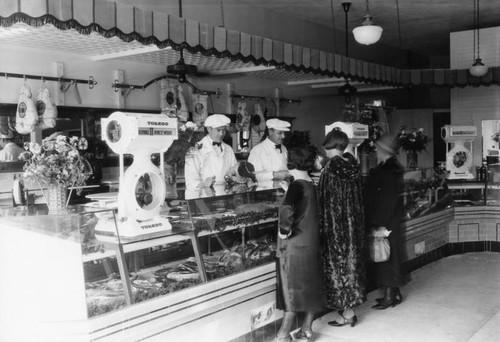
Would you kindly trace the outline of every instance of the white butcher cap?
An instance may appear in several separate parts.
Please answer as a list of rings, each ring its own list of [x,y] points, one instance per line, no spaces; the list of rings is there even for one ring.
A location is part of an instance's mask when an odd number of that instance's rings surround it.
[[[290,131],[290,127],[291,125],[289,122],[277,119],[270,119],[266,121],[266,125],[269,129],[273,129],[281,131]]]
[[[227,116],[220,114],[212,114],[207,117],[204,123],[205,128],[206,127],[211,127],[215,128],[229,125],[231,121],[230,120]]]

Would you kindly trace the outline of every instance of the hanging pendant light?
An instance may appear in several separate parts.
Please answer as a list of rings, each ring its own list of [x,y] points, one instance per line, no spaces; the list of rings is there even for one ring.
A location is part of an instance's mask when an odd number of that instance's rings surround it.
[[[479,29],[479,0],[474,0],[474,22],[475,28],[473,32],[473,64],[469,67],[469,71],[472,76],[479,77],[484,76],[488,71],[488,67],[483,64],[480,55]],[[477,59],[476,56],[476,40],[477,42]]]
[[[369,13],[369,4],[368,0],[366,0],[366,10],[367,14],[363,17],[364,19],[361,25],[353,29],[354,39],[359,43],[365,45],[370,45],[375,43],[379,41],[381,37],[383,31],[382,27],[373,24],[372,17]]]

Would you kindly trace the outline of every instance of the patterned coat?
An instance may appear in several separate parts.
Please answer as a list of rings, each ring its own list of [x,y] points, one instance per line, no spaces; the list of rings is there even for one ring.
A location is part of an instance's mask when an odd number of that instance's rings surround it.
[[[344,159],[338,156],[331,159],[325,167],[319,180],[320,198],[320,221],[324,283],[328,307],[335,310],[355,307],[363,303],[366,299],[366,293],[365,286],[366,278],[365,261],[366,257],[365,246],[365,236],[362,194],[359,165],[352,155],[345,153]]]
[[[407,280],[403,272],[404,246],[402,240],[401,222],[403,213],[403,199],[401,195],[404,189],[403,178],[403,169],[395,157],[391,157],[384,163],[382,163],[370,170],[369,176],[364,191],[366,223],[367,230],[379,227],[384,226],[390,231],[389,240],[391,251],[389,260],[385,262],[375,264],[376,270],[376,280],[379,285],[394,287],[401,287]]]

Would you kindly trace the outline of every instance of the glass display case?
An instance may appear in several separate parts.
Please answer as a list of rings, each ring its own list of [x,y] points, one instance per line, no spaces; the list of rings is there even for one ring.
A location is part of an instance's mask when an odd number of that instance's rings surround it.
[[[2,210],[0,221],[12,228],[20,228],[26,232],[40,232],[54,239],[50,243],[57,249],[68,241],[75,243],[73,257],[78,258],[82,264],[75,277],[83,277],[88,318],[121,309],[132,304],[161,296],[272,262],[276,248],[276,231],[279,201],[284,191],[280,189],[239,188],[200,194],[187,200],[167,200],[160,215],[168,217],[173,229],[133,237],[121,235],[115,224],[115,234],[102,235],[95,227],[99,220],[117,220],[114,210],[93,208],[89,206],[79,206],[72,208],[67,216],[48,215],[38,206]],[[37,247],[29,252],[37,255]]]
[[[169,307],[171,301],[180,304],[186,300],[179,291],[199,286],[199,294],[204,293],[207,284],[208,294],[213,291],[212,281],[219,280],[226,284],[236,274],[244,272],[246,281],[250,275],[260,277],[264,274],[275,278],[268,267],[273,264],[276,248],[276,233],[279,203],[284,192],[281,188],[248,188],[238,187],[199,195],[188,199],[167,199],[160,215],[168,218],[172,226],[169,230],[137,236],[121,236],[118,229],[115,234],[102,235],[96,230],[99,220],[118,219],[114,209],[103,209],[86,204],[69,208],[68,215],[48,215],[46,205],[0,209],[0,249],[4,257],[0,264],[2,275],[11,279],[24,279],[27,270],[36,281],[19,286],[16,282],[3,283],[0,287],[2,307],[0,318],[14,312],[22,323],[76,321],[104,327],[109,326],[109,318],[124,319],[119,313],[129,314],[141,310],[149,312]],[[31,319],[24,313],[35,307],[39,307],[38,316]],[[264,266],[266,272],[257,272],[258,266]],[[89,331],[102,331],[97,328],[89,328]],[[137,310],[131,310],[140,302]],[[256,281],[269,286],[268,282]]]
[[[455,206],[472,206],[477,205],[496,206],[500,206],[500,164],[487,164],[480,168],[476,168],[476,179],[472,180],[458,180],[448,181],[447,185],[451,192]]]
[[[173,229],[163,232],[143,235],[135,237],[121,237],[119,232],[113,237],[102,237],[96,233],[96,241],[104,250],[117,256],[116,263],[105,258],[93,257],[92,264],[86,266],[86,281],[89,316],[95,315],[114,310],[133,303],[160,296],[246,270],[273,261],[276,248],[276,231],[279,201],[284,192],[280,189],[247,188],[238,190],[225,188],[220,192],[204,192],[185,200],[167,200],[161,214],[169,218]]]
[[[116,253],[106,250],[93,238],[93,228],[100,214],[113,211],[109,209],[89,208],[83,206],[69,207],[66,215],[49,215],[46,204],[36,204],[28,207],[0,207],[0,271],[3,280],[0,285],[0,301],[2,305],[0,309],[0,341],[22,340],[31,341],[31,337],[23,334],[42,334],[42,322],[76,321],[88,319],[88,315],[85,288],[85,264],[91,263],[98,258],[104,258],[116,261]],[[28,332],[25,326],[31,326]]]
[[[402,195],[405,203],[404,212],[405,219],[410,219],[439,211],[443,209],[451,207],[474,206],[482,205],[493,206],[500,206],[500,164],[485,165],[484,177],[468,180],[455,179],[451,180],[446,178],[445,174],[441,168],[431,168],[421,169],[414,171],[406,171],[404,177],[405,190]]]
[[[438,211],[450,205],[451,201],[446,185],[446,180],[443,171],[439,168],[423,168],[417,170],[409,171],[405,171],[404,176],[404,193],[402,194],[404,202],[404,219],[408,220],[417,217]]]

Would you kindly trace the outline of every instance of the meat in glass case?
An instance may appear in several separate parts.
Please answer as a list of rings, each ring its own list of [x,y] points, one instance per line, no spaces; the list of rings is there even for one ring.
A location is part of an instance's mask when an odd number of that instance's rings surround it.
[[[276,233],[279,203],[284,193],[282,189],[245,189],[249,191],[235,190],[233,186],[230,191],[226,188],[224,192],[210,196],[188,199],[187,203],[192,227],[198,238],[200,251],[203,256],[204,264],[207,280],[211,280],[249,269],[263,264],[273,262],[276,252]]]
[[[276,233],[279,203],[284,193],[281,188],[266,189],[254,187],[236,187],[208,190],[186,199],[168,199],[162,209],[160,215],[167,218],[172,226],[170,230],[135,236],[121,236],[119,230],[113,235],[108,234],[104,236],[97,233],[94,240],[100,249],[84,262],[87,304],[90,317],[119,309],[129,305],[162,296],[273,262],[276,250]],[[108,212],[102,216],[115,214]]]

